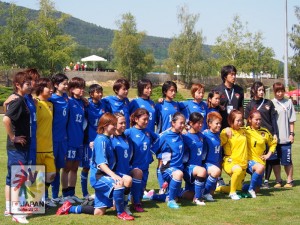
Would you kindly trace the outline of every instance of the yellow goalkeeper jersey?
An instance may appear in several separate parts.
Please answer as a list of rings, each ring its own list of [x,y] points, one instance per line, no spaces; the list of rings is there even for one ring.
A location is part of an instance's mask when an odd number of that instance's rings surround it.
[[[220,135],[221,143],[222,148],[223,146],[224,155],[225,155],[223,160],[229,162],[233,165],[238,165],[242,167],[240,168],[246,169],[247,167],[248,157],[247,146],[246,133],[245,128],[240,128],[239,130],[235,130],[231,128],[230,129],[232,133],[232,134],[231,138],[228,138],[226,133],[226,129],[223,129]]]
[[[261,165],[265,165],[265,161],[261,159],[262,155],[266,154],[267,146],[269,147],[269,151],[273,152],[274,153],[275,152],[277,143],[276,142],[273,138],[272,134],[265,128],[260,127],[258,130],[252,129],[249,125],[246,129],[247,142],[248,148],[248,160],[255,160],[253,161],[263,164]]]
[[[53,106],[51,102],[46,101],[42,101],[37,99],[36,111],[37,113],[37,129],[36,133],[37,143],[37,153],[53,152],[52,130],[53,112]]]

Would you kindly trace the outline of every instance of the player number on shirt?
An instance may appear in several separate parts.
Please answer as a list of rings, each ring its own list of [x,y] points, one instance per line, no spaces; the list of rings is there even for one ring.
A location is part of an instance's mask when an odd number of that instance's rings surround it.
[[[149,120],[152,120],[152,114],[153,113],[149,112]]]
[[[216,154],[220,153],[220,146],[215,146],[215,154]]]
[[[97,127],[98,125],[98,123],[99,119],[95,119],[95,121],[94,126]]]
[[[68,158],[70,159],[74,159],[76,155],[76,150],[68,150]]]
[[[143,150],[146,151],[147,149],[147,142],[143,142]]]
[[[82,115],[80,114],[76,114],[76,122],[81,123],[82,121]]]
[[[63,116],[65,117],[67,113],[67,111],[65,107],[63,110]]]

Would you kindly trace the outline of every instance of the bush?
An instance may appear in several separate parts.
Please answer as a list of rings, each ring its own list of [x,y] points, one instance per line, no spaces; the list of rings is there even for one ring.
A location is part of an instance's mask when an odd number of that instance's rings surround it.
[[[4,101],[8,98],[8,96],[12,94],[13,93],[13,89],[12,87],[8,87],[0,86],[0,106],[3,106]]]
[[[153,88],[151,98],[154,102],[157,102],[159,98],[162,98],[162,87],[160,86]],[[175,101],[182,101],[186,100],[178,91],[174,100]]]

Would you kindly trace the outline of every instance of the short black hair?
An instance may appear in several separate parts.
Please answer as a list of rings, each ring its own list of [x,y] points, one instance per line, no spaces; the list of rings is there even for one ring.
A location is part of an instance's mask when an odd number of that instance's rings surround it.
[[[89,93],[90,97],[94,92],[98,91],[96,92],[103,92],[103,88],[98,84],[93,84],[89,86]]]
[[[166,93],[172,86],[174,87],[176,92],[177,92],[177,86],[175,82],[171,81],[166,81],[162,86],[162,93],[163,97],[166,97]]]
[[[221,70],[221,78],[223,82],[224,84],[225,82],[225,80],[228,74],[233,72],[236,73],[237,73],[237,69],[232,65],[225,65],[227,66],[223,66]]]
[[[152,88],[152,82],[148,79],[142,79],[140,80],[139,80],[137,84],[137,89],[138,95],[140,98],[143,94],[143,92],[146,87],[146,86],[150,84]]]

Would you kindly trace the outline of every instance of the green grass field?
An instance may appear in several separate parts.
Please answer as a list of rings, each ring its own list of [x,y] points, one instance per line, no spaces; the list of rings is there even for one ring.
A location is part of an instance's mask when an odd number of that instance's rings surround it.
[[[59,224],[63,225],[72,224],[125,224],[151,224],[155,225],[162,224],[166,225],[181,224],[212,224],[216,225],[259,224],[300,224],[300,137],[300,127],[299,120],[296,124],[296,140],[293,146],[294,176],[296,186],[291,189],[276,189],[262,190],[258,195],[256,199],[242,199],[238,201],[233,201],[224,194],[215,194],[216,202],[206,204],[206,206],[197,206],[188,201],[184,200],[180,201],[181,208],[177,210],[168,209],[165,203],[145,201],[143,203],[146,212],[142,213],[134,213],[135,221],[131,222],[120,221],[116,217],[116,212],[109,209],[106,216],[75,215],[55,216],[56,209],[52,209],[47,211],[46,215],[37,215],[29,217],[30,224]],[[0,198],[1,202],[0,207],[0,211],[4,213],[5,205],[4,190],[6,173],[7,173],[6,165],[7,161],[6,150],[6,133],[3,126],[2,120],[3,116],[0,116],[1,121],[0,126],[0,148],[2,153],[0,156],[1,173]],[[147,189],[158,189],[155,170],[156,163],[151,164],[149,180]],[[0,216],[0,224],[16,224],[11,221],[11,217]],[[76,190],[77,196],[82,197],[81,193],[79,175]],[[225,181],[228,182],[228,176],[223,174]],[[282,179],[286,178],[282,171]],[[274,181],[274,175],[270,178]],[[300,119],[299,113],[296,118]],[[250,175],[247,175],[247,181]],[[92,193],[91,187],[89,192]]]

